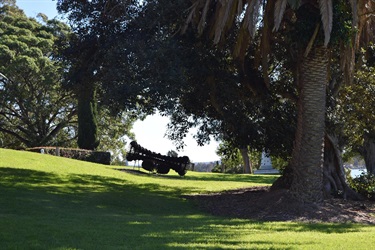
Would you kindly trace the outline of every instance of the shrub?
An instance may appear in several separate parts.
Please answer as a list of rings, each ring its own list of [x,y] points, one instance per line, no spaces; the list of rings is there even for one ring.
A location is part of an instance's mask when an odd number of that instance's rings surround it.
[[[347,179],[350,187],[360,194],[367,198],[371,200],[375,200],[375,175],[370,173],[363,173],[357,177],[353,178],[350,174],[350,170],[347,173]]]
[[[111,156],[109,152],[95,151],[82,149],[64,148],[60,148],[59,146],[59,156],[79,160],[87,161],[102,164],[109,165],[111,160]],[[41,153],[43,150],[45,154],[56,155],[58,155],[57,151],[57,147],[34,147],[36,148],[31,148],[25,149],[28,151]]]

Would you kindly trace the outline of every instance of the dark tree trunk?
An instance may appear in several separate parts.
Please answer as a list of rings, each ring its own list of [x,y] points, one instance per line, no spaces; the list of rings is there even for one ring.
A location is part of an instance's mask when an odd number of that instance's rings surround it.
[[[375,174],[375,138],[374,138],[369,135],[365,135],[364,137],[363,152],[363,156],[365,161],[367,172],[370,173]]]
[[[241,148],[240,151],[243,159],[244,165],[244,172],[245,174],[249,174],[253,173],[252,166],[248,153],[248,149],[246,146],[245,148]]]
[[[323,193],[325,198],[336,197],[341,197],[345,199],[358,200],[364,199],[360,195],[350,188],[347,183],[343,166],[342,161],[341,153],[336,142],[335,138],[326,134],[325,139],[323,173]],[[272,189],[289,189],[292,185],[294,177],[293,170],[289,165],[284,171],[282,176],[276,180],[272,186]]]
[[[324,166],[323,171],[324,179],[324,194],[325,198],[333,197],[341,197],[345,199],[358,200],[362,198],[362,197],[348,186],[346,179],[342,160],[341,153],[338,147],[337,139],[330,135],[326,134],[325,138],[324,159]]]
[[[299,83],[300,90],[298,104],[298,114],[297,127],[294,147],[292,155],[291,166],[293,173],[293,181],[291,187],[291,194],[303,202],[320,202],[324,199],[323,190],[323,160],[324,140],[326,100],[326,87],[328,80],[328,62],[327,49],[323,47],[317,47],[311,51],[307,57],[301,63]]]
[[[78,147],[84,149],[93,150],[97,148],[99,144],[99,141],[97,137],[98,132],[97,129],[97,107],[95,97],[95,92],[92,87],[83,88],[83,86],[78,94]]]

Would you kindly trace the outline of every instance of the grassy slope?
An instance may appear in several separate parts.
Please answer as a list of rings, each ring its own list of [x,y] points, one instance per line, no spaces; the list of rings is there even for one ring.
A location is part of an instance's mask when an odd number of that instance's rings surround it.
[[[262,222],[214,217],[201,213],[189,202],[181,198],[180,194],[208,192],[271,183],[275,177],[269,176],[258,176],[207,174],[188,172],[185,178],[181,178],[175,173],[165,176],[143,175],[134,175],[118,171],[106,166],[39,154],[0,149],[0,249],[211,249],[324,249],[371,249],[375,244],[375,227],[371,226],[351,224],[317,224]]]

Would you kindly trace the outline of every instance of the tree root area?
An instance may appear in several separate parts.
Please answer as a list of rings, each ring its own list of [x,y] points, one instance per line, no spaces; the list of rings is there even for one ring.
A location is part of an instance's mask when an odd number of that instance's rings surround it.
[[[318,223],[322,222],[339,223],[352,223],[375,224],[375,201],[358,201],[346,200],[338,198],[325,199],[322,203],[303,203],[299,202],[290,195],[289,191],[284,189],[272,190],[268,187],[261,186],[215,193],[183,196],[186,198],[194,201],[201,210],[213,215],[234,218],[251,219],[263,221],[289,221]]]

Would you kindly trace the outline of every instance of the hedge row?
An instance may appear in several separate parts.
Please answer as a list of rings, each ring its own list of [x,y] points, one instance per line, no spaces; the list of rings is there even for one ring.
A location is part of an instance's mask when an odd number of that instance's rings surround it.
[[[68,158],[86,161],[102,164],[109,165],[111,160],[111,156],[109,152],[97,151],[70,148],[52,147],[33,147],[35,148],[31,148],[25,149],[28,151],[47,154],[54,155],[56,155]]]

